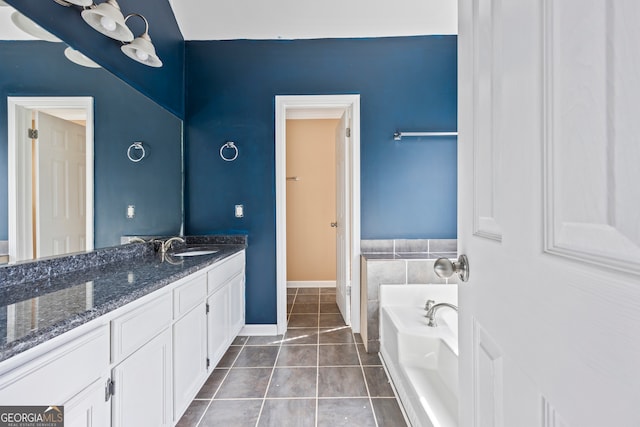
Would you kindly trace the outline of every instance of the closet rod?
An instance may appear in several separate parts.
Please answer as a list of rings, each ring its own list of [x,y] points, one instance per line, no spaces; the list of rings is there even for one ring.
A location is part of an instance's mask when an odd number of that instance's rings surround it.
[[[423,136],[427,137],[436,136],[457,136],[459,132],[404,132],[396,131],[394,134],[394,140],[399,141],[404,137],[419,137]]]

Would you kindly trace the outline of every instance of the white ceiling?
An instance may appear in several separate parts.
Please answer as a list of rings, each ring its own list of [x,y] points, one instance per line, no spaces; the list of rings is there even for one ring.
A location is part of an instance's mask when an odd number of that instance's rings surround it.
[[[346,38],[404,36],[443,34],[457,34],[457,0],[263,0],[169,0],[185,40],[275,39]]]
[[[279,39],[344,38],[403,36],[442,34],[457,34],[457,0],[323,0],[314,2],[302,0],[239,0],[224,2],[217,0],[169,0],[185,40]],[[17,29],[10,20],[11,7],[0,7],[0,40],[33,40],[34,38]]]

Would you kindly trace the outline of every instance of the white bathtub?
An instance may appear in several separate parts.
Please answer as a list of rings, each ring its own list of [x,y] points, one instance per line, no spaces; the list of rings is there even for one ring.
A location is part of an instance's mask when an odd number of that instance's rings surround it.
[[[381,355],[411,423],[415,427],[458,427],[458,333],[457,312],[449,308],[441,308],[436,315],[438,327],[427,327],[424,305],[428,299],[433,299],[436,303],[445,302],[457,305],[457,285],[380,285],[380,323]]]

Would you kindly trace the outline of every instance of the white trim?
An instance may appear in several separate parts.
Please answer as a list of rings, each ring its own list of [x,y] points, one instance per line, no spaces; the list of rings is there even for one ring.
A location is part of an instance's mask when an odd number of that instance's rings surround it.
[[[16,107],[21,107],[32,109],[65,108],[82,109],[86,110],[86,234],[86,251],[94,250],[94,109],[93,111],[94,101],[93,97],[7,97],[8,109],[8,200],[9,210],[8,214],[9,224],[9,257],[10,261],[16,260],[17,250],[17,214],[15,210],[18,200],[15,165],[16,159],[16,151],[15,146],[19,133],[16,127]]]
[[[344,108],[337,108],[331,109],[327,108],[321,109],[313,108],[308,109],[293,109],[287,112],[286,120],[295,120],[318,119],[340,119],[344,112]]]
[[[278,325],[274,324],[246,324],[237,335],[242,336],[273,336],[278,335]]]
[[[287,330],[286,261],[286,122],[288,111],[319,109],[330,111],[350,109],[352,113],[351,146],[350,160],[351,164],[351,223],[352,227],[351,240],[351,325],[353,332],[360,332],[360,270],[359,266],[360,248],[360,95],[295,95],[291,96],[276,96],[275,129],[276,175],[276,229],[277,297],[277,327],[278,333],[283,333]]]
[[[336,280],[330,281],[287,281],[287,288],[336,288]]]

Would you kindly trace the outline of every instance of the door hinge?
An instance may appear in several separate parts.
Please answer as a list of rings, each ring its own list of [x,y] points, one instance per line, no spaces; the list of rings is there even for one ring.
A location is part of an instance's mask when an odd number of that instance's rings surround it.
[[[105,402],[109,401],[110,397],[114,395],[115,393],[115,382],[110,378],[108,378],[105,387]]]
[[[210,366],[210,360],[208,357],[206,360],[206,368],[208,369]]]
[[[208,314],[209,314],[210,310],[210,306],[209,303],[206,303],[205,310],[206,310],[205,313]]]
[[[345,132],[346,137],[351,137],[351,128],[347,127],[346,130],[346,134]]]
[[[38,139],[38,130],[36,129],[29,128],[28,131],[28,138],[31,139]]]
[[[350,285],[346,287],[346,294],[347,296],[351,296],[351,287]]]

